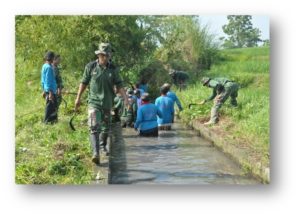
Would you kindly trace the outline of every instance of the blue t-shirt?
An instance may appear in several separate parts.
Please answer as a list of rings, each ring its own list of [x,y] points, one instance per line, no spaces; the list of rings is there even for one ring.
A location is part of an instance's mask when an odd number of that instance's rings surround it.
[[[52,66],[50,64],[46,63],[42,66],[41,75],[41,84],[43,91],[47,92],[52,91],[53,94],[56,94],[57,86],[57,85],[54,72]]]
[[[183,109],[180,101],[174,92],[170,91],[167,93],[167,96],[173,100],[174,104],[176,103],[180,111]]]
[[[157,121],[157,115],[161,117],[162,117],[162,114],[154,104],[150,103],[146,104],[144,104],[138,109],[137,114],[137,118],[134,127],[139,129],[139,130],[143,131],[147,130],[152,129],[158,126]]]
[[[174,112],[174,103],[172,99],[166,96],[161,96],[156,99],[155,104],[160,111],[161,111],[163,116],[162,117],[158,117],[157,120],[158,125],[168,124],[172,123]]]

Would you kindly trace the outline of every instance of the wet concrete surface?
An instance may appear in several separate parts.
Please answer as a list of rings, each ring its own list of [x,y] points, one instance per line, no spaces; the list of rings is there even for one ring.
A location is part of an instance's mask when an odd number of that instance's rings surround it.
[[[204,139],[198,136],[197,132],[187,128],[179,123],[175,123],[172,127],[172,131],[159,131],[159,137],[138,137],[133,129],[130,128],[122,129],[123,134],[119,133],[113,135],[113,144],[111,146],[111,154],[109,158],[109,164],[108,183],[111,184],[260,184],[260,182],[244,175],[238,165],[231,160],[224,154],[218,150],[210,143]]]

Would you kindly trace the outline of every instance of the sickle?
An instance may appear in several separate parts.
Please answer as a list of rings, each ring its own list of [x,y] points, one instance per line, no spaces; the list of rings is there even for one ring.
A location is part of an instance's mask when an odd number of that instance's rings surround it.
[[[75,111],[69,122],[69,124],[70,128],[74,131],[76,131],[76,130],[73,124],[73,121],[76,116],[76,112]]]

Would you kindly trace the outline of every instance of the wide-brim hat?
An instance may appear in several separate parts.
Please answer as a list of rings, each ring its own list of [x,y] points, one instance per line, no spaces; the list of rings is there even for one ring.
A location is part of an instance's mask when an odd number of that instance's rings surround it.
[[[212,79],[208,77],[203,77],[201,81],[203,83],[203,87],[204,86]]]
[[[95,51],[95,54],[98,55],[100,54],[107,55],[111,54],[112,52],[111,44],[109,43],[100,43],[98,47],[98,50]]]

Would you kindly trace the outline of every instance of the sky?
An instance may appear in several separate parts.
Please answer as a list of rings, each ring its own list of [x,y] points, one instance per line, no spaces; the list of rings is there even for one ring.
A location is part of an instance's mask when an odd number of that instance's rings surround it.
[[[208,25],[211,32],[211,33],[215,34],[217,38],[224,36],[226,35],[223,33],[222,26],[228,23],[227,19],[227,15],[213,15],[209,16],[207,15],[205,16],[199,16],[200,23],[205,24],[203,25]],[[269,26],[269,17],[267,16],[261,16],[253,15],[252,18],[252,23],[254,28],[256,28],[260,29],[261,33],[261,40],[270,39]]]

